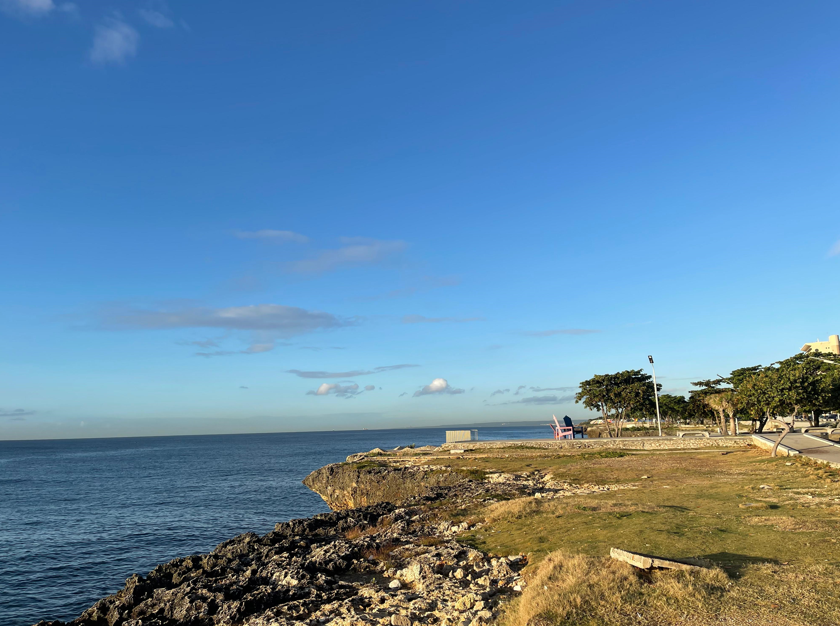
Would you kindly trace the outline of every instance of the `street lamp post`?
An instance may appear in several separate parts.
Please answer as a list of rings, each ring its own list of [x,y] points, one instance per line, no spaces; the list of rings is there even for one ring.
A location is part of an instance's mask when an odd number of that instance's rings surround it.
[[[648,355],[649,361],[652,367],[656,409],[657,417],[658,432],[660,437],[662,436],[661,420],[660,416],[660,412],[658,400],[658,393],[654,363],[653,355]]]

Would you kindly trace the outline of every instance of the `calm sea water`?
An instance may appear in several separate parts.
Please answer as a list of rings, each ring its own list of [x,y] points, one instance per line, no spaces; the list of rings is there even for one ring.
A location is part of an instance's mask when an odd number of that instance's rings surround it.
[[[328,511],[322,500],[300,483],[309,472],[324,465],[343,460],[349,454],[378,447],[392,448],[398,445],[438,445],[444,441],[444,429],[364,431],[9,442],[0,441],[0,626],[27,626],[41,619],[72,619],[103,596],[116,592],[131,573],[144,573],[173,558],[212,550],[218,543],[249,530],[262,534],[272,530],[275,523]],[[546,438],[547,427],[487,428],[479,430],[481,439]]]

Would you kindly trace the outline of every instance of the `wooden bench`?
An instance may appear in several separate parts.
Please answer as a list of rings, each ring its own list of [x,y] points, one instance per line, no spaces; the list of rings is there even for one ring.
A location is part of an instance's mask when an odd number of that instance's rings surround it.
[[[681,431],[677,433],[677,438],[682,438],[687,435],[703,437],[709,438],[709,434],[708,431]]]

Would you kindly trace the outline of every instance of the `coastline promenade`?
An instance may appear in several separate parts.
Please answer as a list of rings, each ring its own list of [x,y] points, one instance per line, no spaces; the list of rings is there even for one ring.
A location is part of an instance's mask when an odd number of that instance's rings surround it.
[[[814,435],[798,433],[789,433],[784,438],[779,447],[779,454],[788,456],[801,455],[833,467],[840,467],[840,444]],[[751,437],[760,448],[770,450],[774,444],[778,435],[773,433],[755,434]]]
[[[564,439],[500,440],[472,441],[442,444],[441,448],[451,452],[489,450],[504,448],[577,449],[671,450],[680,449],[738,448],[756,446],[769,451],[775,442],[778,434],[772,433],[732,436],[688,437],[680,438],[671,436],[583,439]],[[811,434],[788,433],[779,447],[779,454],[785,456],[801,455],[822,463],[835,467],[840,467],[840,444]]]
[[[578,449],[672,450],[677,449],[732,448],[749,447],[755,444],[749,435],[731,436],[719,436],[713,435],[709,437],[682,437],[669,436],[575,439],[487,440],[457,442],[444,444],[440,447],[451,452],[458,450],[490,450],[502,448]]]

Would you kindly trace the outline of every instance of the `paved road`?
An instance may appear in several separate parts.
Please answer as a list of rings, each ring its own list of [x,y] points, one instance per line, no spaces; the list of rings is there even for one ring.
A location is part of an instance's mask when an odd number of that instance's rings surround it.
[[[817,439],[798,433],[792,433],[785,436],[781,444],[797,451],[802,455],[840,467],[840,445],[835,444],[823,439]],[[777,434],[756,435],[771,443],[775,443],[778,436]]]

